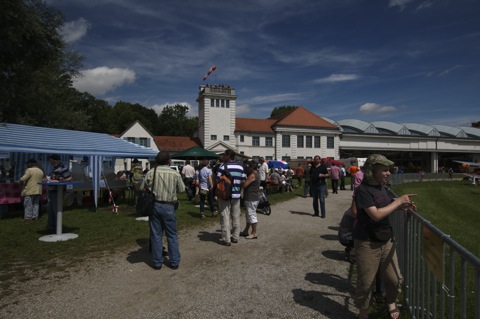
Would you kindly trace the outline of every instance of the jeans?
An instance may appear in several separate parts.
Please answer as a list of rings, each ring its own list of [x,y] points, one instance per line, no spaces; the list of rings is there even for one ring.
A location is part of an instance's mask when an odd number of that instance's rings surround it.
[[[339,180],[337,179],[338,180],[331,179],[332,185],[332,192],[334,193],[338,193],[338,184]]]
[[[313,205],[314,213],[315,215],[319,215],[319,203],[318,203],[320,200],[320,208],[321,216],[325,218],[326,211],[325,206],[325,202],[326,184],[321,184],[319,185],[312,185],[312,189]]]
[[[238,240],[240,235],[240,199],[233,199],[230,201],[226,201],[219,199],[218,201],[221,217],[221,222],[222,240],[226,242],[231,242],[231,238]]]
[[[27,219],[38,218],[39,211],[39,207],[40,195],[29,195],[24,197],[24,219]]]
[[[173,206],[169,204],[162,204],[155,201],[153,214],[149,219],[152,250],[152,256],[153,266],[156,267],[163,265],[163,258],[162,253],[163,249],[162,236],[164,230],[167,241],[170,266],[177,266],[180,262],[180,255],[176,223],[176,214]]]
[[[309,180],[305,180],[304,187],[304,197],[307,197],[307,195],[311,195],[312,191],[310,186],[310,182]]]
[[[203,194],[203,190],[201,190],[200,193],[200,211],[203,216],[205,209],[205,199],[208,199],[208,202],[211,212],[212,213],[216,211],[215,206],[214,198],[214,194],[212,190],[208,190],[208,192],[207,194]]]

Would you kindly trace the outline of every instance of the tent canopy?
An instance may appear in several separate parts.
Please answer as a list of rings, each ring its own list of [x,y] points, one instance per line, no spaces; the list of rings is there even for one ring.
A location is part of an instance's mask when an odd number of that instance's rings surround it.
[[[110,135],[106,134],[40,127],[2,123],[0,126],[0,152],[19,152],[34,153],[57,154],[65,154],[81,156],[92,156],[96,155],[118,157],[132,158],[136,157],[141,158],[154,158],[158,152],[152,149],[144,147]]]
[[[216,159],[220,156],[213,152],[206,150],[199,146],[195,146],[190,148],[183,151],[177,153],[172,156],[172,158],[177,159]]]
[[[92,186],[95,198],[95,205],[97,205],[98,192],[101,176],[101,170],[103,161],[105,157],[119,158],[154,158],[158,152],[155,150],[138,145],[116,137],[106,134],[31,126],[4,123],[0,123],[0,153],[27,154],[57,154],[65,156],[88,156],[90,165],[92,170]],[[24,170],[25,166],[25,162],[24,161],[16,163],[18,169]],[[44,167],[48,160],[44,156],[43,163]]]

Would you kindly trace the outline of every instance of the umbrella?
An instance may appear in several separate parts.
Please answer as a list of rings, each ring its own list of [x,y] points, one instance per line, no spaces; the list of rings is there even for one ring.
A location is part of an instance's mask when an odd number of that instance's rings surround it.
[[[286,169],[288,167],[288,163],[282,160],[272,160],[267,162],[268,167],[272,167],[277,168],[282,167],[280,168]]]
[[[207,150],[206,150],[199,146],[195,146],[190,148],[183,151],[177,153],[172,156],[172,158],[177,159],[216,159],[220,156],[215,153]]]
[[[322,160],[325,162],[330,164],[335,163],[336,166],[343,166],[344,164],[343,162],[335,160],[331,158],[323,158]]]

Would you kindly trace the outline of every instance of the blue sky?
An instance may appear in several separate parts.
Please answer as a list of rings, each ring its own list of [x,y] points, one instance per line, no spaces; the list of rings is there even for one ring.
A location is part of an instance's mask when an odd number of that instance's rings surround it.
[[[75,82],[75,87],[113,104],[119,100],[141,104],[159,111],[166,105],[183,104],[190,106],[192,115],[197,113],[196,100],[199,84],[227,84],[237,89],[237,117],[267,118],[274,107],[284,105],[300,105],[321,116],[336,120],[352,118],[368,121],[386,121],[467,126],[480,120],[480,0],[243,0],[183,1],[157,0],[47,0],[48,4],[62,11],[66,20],[62,33],[66,41],[85,58],[82,72],[84,76]],[[205,82],[201,79],[214,64],[217,68]]]

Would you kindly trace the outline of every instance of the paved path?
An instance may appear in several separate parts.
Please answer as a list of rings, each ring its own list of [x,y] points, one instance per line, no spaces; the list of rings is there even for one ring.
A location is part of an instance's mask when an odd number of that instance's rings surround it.
[[[166,267],[158,271],[150,269],[150,256],[144,247],[132,247],[131,251],[126,251],[89,262],[67,275],[55,274],[49,279],[39,279],[29,283],[25,293],[8,305],[0,305],[0,318],[216,318],[351,318],[356,312],[351,295],[354,290],[349,279],[350,264],[342,260],[344,248],[337,241],[338,224],[351,199],[351,191],[340,191],[340,194],[331,194],[327,199],[327,218],[312,217],[311,198],[298,197],[287,202],[273,206],[271,216],[259,215],[258,240],[240,239],[239,243],[228,247],[217,244],[220,234],[219,223],[204,229],[187,231],[180,234],[181,264],[179,270],[172,270]]]

